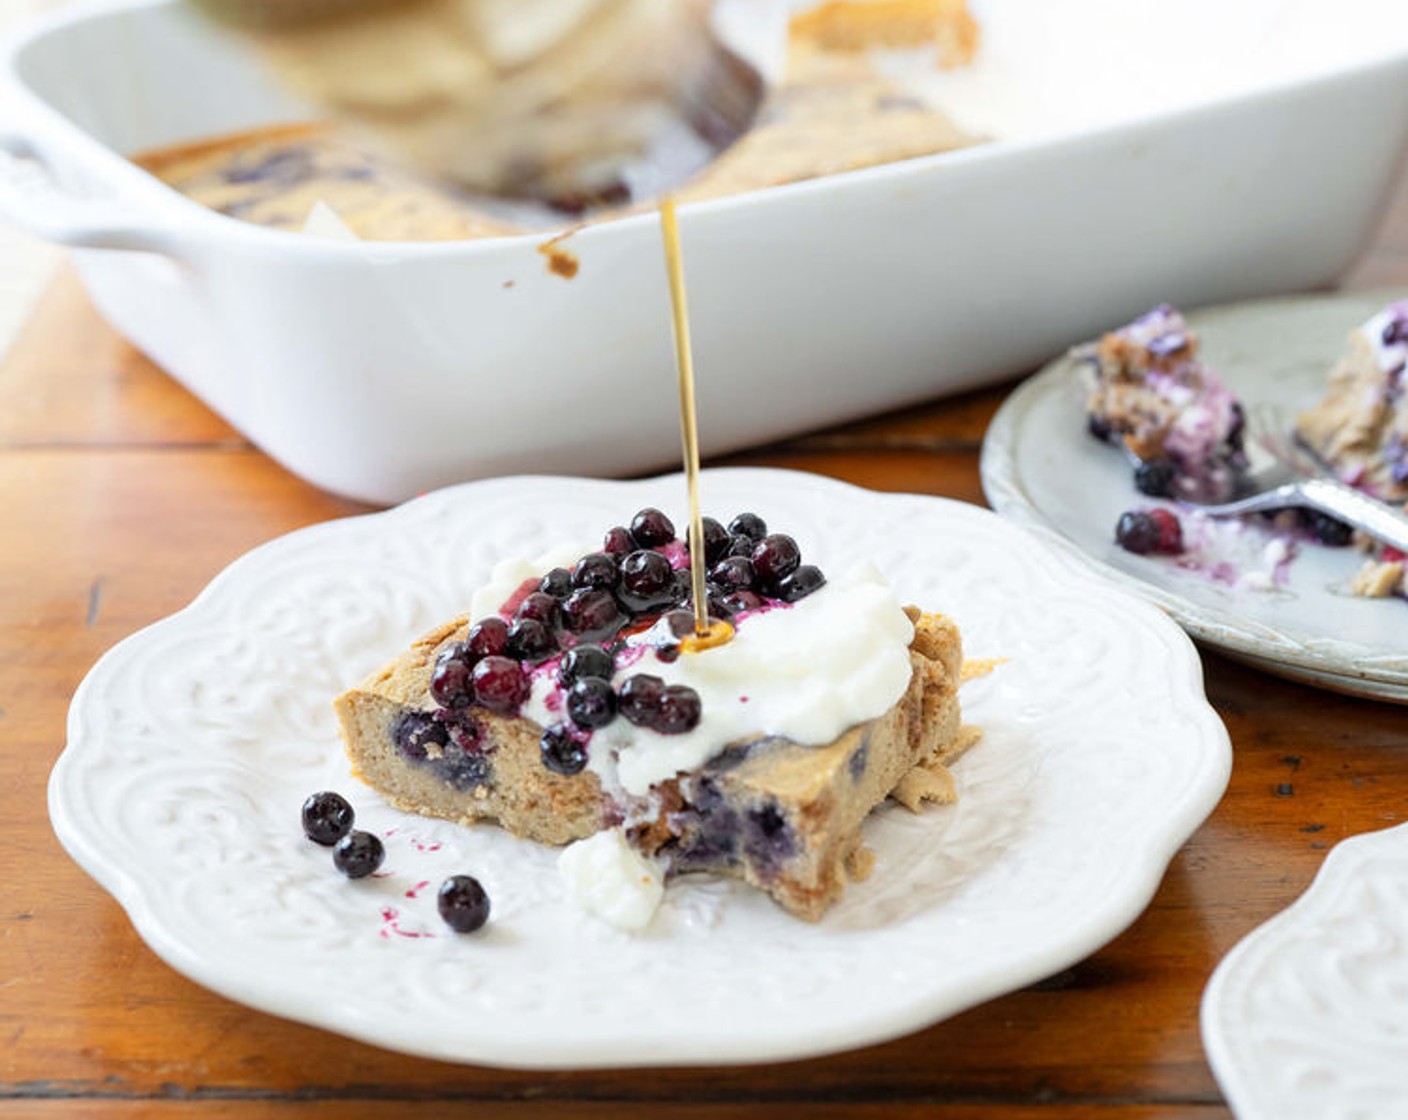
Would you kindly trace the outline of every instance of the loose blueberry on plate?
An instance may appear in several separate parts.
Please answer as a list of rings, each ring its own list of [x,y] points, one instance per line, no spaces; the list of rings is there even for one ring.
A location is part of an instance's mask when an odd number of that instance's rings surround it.
[[[369,876],[379,868],[385,857],[384,846],[378,837],[368,832],[358,830],[349,833],[337,842],[333,850],[333,860],[335,867],[350,879],[358,879]]]
[[[1174,555],[1183,552],[1181,525],[1175,514],[1165,508],[1145,511],[1128,511],[1121,515],[1115,531],[1116,542],[1127,551],[1141,555],[1156,553]]]
[[[1177,476],[1177,466],[1170,460],[1163,457],[1139,462],[1134,471],[1134,480],[1136,488],[1141,492],[1152,497],[1168,497],[1172,495],[1174,483]]]
[[[322,791],[308,796],[302,807],[302,825],[308,838],[324,846],[331,846],[344,837],[351,830],[354,820],[354,812],[350,804],[340,795],[332,791]]]
[[[487,922],[490,912],[490,900],[480,884],[473,876],[455,875],[446,879],[439,889],[437,897],[437,908],[443,920],[456,932],[467,933],[476,931]]]

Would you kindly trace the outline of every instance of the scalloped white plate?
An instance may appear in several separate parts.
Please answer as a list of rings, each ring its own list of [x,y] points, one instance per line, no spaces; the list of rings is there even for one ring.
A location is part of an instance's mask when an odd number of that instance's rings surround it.
[[[1035,531],[1062,553],[1132,589],[1170,613],[1195,638],[1269,671],[1329,689],[1408,703],[1408,608],[1402,600],[1370,600],[1351,596],[1343,589],[1364,559],[1356,550],[1305,546],[1290,566],[1288,585],[1272,593],[1238,589],[1182,569],[1168,558],[1132,555],[1114,544],[1114,527],[1121,512],[1150,502],[1135,490],[1124,458],[1086,435],[1085,388],[1079,363],[1063,356],[1032,377],[1008,398],[991,424],[984,444],[981,468],[985,495],[1002,516]],[[1288,417],[1316,402],[1351,330],[1403,291],[1275,299],[1235,304],[1191,314],[1188,319],[1202,339],[1202,354],[1253,413],[1269,407]]]
[[[1217,1079],[1240,1120],[1401,1120],[1408,1105],[1408,824],[1344,840],[1329,855],[1308,891],[1294,904],[1243,939],[1216,969],[1204,993],[1201,1020],[1204,1045]]]
[[[747,507],[796,535],[808,556],[831,570],[874,559],[908,600],[954,615],[972,655],[1007,659],[993,674],[963,687],[965,712],[986,737],[959,765],[960,803],[915,815],[887,806],[866,825],[878,867],[817,925],[798,921],[740,884],[691,876],[675,882],[645,935],[623,935],[574,910],[560,898],[552,851],[488,827],[465,828],[395,812],[349,777],[329,706],[333,695],[463,606],[500,557],[533,555],[562,540],[589,540],[648,503],[679,513],[685,488],[678,477],[626,483],[525,477],[477,483],[432,494],[389,512],[316,526],[268,543],[230,566],[189,608],[127,639],[99,661],[72,701],[68,744],[50,779],[50,812],[57,834],[76,860],[118,898],[155,952],[194,980],[254,1007],[425,1057],[523,1067],[737,1063],[802,1057],[889,1039],[1046,976],[1092,952],[1122,930],[1145,907],[1173,854],[1219,800],[1231,768],[1228,735],[1203,696],[1200,663],[1187,637],[1158,612],[984,510],[935,498],[870,493],[811,475],[752,470],[705,473],[704,507],[728,517]],[[351,794],[362,824],[389,838],[385,877],[349,883],[333,871],[327,851],[302,839],[297,809],[308,792],[332,786]],[[434,885],[457,870],[479,875],[494,901],[491,924],[474,936],[452,936],[434,915]]]

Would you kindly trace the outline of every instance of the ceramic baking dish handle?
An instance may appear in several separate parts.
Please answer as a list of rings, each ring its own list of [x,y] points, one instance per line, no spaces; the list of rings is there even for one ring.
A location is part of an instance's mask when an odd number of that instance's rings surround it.
[[[84,248],[103,248],[148,251],[177,256],[177,240],[170,231],[157,222],[135,218],[129,206],[112,200],[83,198],[61,188],[37,148],[22,136],[0,130],[0,215],[26,230],[55,243]]]

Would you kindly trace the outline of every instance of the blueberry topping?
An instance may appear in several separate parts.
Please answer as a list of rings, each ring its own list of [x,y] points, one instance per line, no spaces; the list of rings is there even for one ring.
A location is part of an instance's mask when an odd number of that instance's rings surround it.
[[[713,517],[702,517],[701,522],[706,564],[713,565],[727,554],[732,539],[730,533]]]
[[[529,695],[530,684],[527,676],[519,663],[505,656],[493,655],[482,659],[474,668],[473,677],[475,692],[479,703],[491,711],[501,715],[514,715]]]
[[[667,543],[675,538],[676,534],[674,525],[662,511],[652,507],[647,507],[638,512],[632,520],[630,531],[639,548],[652,548]]]
[[[614,660],[611,654],[600,646],[592,644],[581,644],[568,651],[561,660],[558,671],[558,681],[565,687],[570,687],[577,679],[585,677],[597,677],[609,680],[614,670]]]
[[[664,681],[657,676],[649,674],[636,674],[625,681],[621,687],[618,698],[618,712],[634,726],[647,727],[652,726],[665,689]]]
[[[1134,471],[1134,480],[1136,488],[1141,492],[1152,497],[1170,497],[1177,474],[1177,466],[1170,460],[1163,457],[1139,462]]]
[[[550,631],[560,625],[560,609],[558,600],[544,590],[531,593],[524,598],[515,613],[515,618],[519,620],[532,620],[540,623]]]
[[[392,739],[397,751],[406,757],[419,760],[426,758],[429,745],[444,746],[449,740],[447,725],[425,712],[411,710],[403,713],[396,721],[392,729]]]
[[[628,529],[618,526],[608,530],[605,536],[602,551],[619,558],[635,550],[637,546]]]
[[[825,577],[817,565],[805,564],[797,567],[792,573],[777,583],[777,597],[789,603],[794,603],[816,591],[826,583]]]
[[[331,846],[348,834],[354,822],[354,812],[351,806],[341,795],[331,791],[322,791],[309,796],[302,805],[302,823],[304,831],[308,838],[323,846]]]
[[[539,584],[539,591],[550,596],[556,600],[564,599],[569,595],[573,587],[570,570],[559,567],[552,569],[543,576]]]
[[[578,588],[563,604],[564,626],[585,640],[598,640],[612,635],[625,621],[615,596],[609,590],[589,588]]]
[[[1116,528],[1116,542],[1127,551],[1141,555],[1153,553],[1176,554],[1183,550],[1181,525],[1176,515],[1168,510],[1159,508],[1147,511],[1128,511],[1121,515]]]
[[[1091,413],[1087,420],[1087,429],[1090,435],[1103,442],[1111,442],[1113,431],[1111,424],[1103,417]]]
[[[764,605],[761,597],[753,591],[744,589],[724,594],[718,599],[718,604],[727,611],[730,617],[746,611],[758,610]]]
[[[702,712],[701,698],[694,689],[683,685],[669,685],[663,690],[652,728],[662,734],[680,734],[693,729],[699,722]]]
[[[751,557],[752,552],[757,543],[756,539],[743,535],[736,535],[731,538],[726,555],[733,556]]]
[[[636,613],[643,613],[666,606],[673,601],[675,592],[674,571],[665,556],[653,550],[643,549],[631,553],[620,562],[620,596],[625,605]]]
[[[456,709],[468,706],[474,699],[471,659],[465,646],[458,643],[445,649],[437,656],[430,679],[429,692],[435,703],[444,708]]]
[[[476,931],[486,923],[490,914],[490,900],[480,884],[474,877],[466,875],[455,875],[446,879],[439,889],[437,897],[437,908],[443,920],[456,932],[467,933]]]
[[[349,833],[337,842],[333,850],[333,860],[335,867],[350,879],[358,879],[368,876],[378,869],[384,860],[385,853],[383,845],[379,838],[368,832],[358,830]]]
[[[495,616],[478,622],[469,629],[464,644],[470,662],[476,662],[486,656],[503,654],[506,648],[507,636],[507,623]]]
[[[508,628],[505,653],[508,657],[521,661],[534,662],[542,660],[557,651],[557,642],[553,632],[541,622],[531,618],[518,618]]]
[[[751,558],[758,582],[764,586],[775,585],[795,570],[800,562],[800,549],[793,538],[785,534],[770,534],[759,541],[752,551]]]
[[[1400,318],[1395,318],[1386,325],[1382,334],[1382,341],[1384,345],[1389,346],[1401,343],[1408,342],[1408,319]]]
[[[728,532],[734,536],[742,536],[755,541],[760,540],[767,535],[767,527],[765,521],[755,513],[749,512],[744,512],[737,515],[728,525]]]
[[[611,554],[603,552],[589,554],[578,561],[572,570],[572,583],[575,588],[603,589],[610,590],[615,586],[618,574],[617,558]]]
[[[555,724],[545,729],[540,740],[540,755],[543,765],[550,771],[565,776],[572,776],[582,771],[586,765],[587,757],[585,746],[567,724]]]
[[[751,589],[754,585],[756,576],[751,560],[743,556],[728,556],[717,563],[709,570],[709,581],[725,593],[736,590]]]
[[[608,679],[594,676],[582,676],[568,690],[565,701],[566,712],[571,720],[577,727],[588,730],[604,726],[612,721],[616,714],[616,696]]]

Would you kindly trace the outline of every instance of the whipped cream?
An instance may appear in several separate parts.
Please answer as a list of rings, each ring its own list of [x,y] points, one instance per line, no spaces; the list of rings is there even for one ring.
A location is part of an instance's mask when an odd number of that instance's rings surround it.
[[[779,736],[807,746],[829,742],[851,726],[881,715],[905,693],[912,671],[908,649],[914,629],[889,585],[875,567],[866,564],[829,583],[791,607],[778,607],[742,619],[732,640],[724,645],[663,662],[649,649],[637,662],[617,671],[615,684],[636,673],[650,673],[670,684],[686,684],[700,694],[703,714],[697,727],[684,734],[663,735],[617,720],[592,734],[588,765],[608,789],[617,784],[631,796],[645,796],[653,784],[704,765],[731,743],[759,736]],[[646,634],[628,642],[648,645],[654,636]],[[528,713],[536,718],[549,714],[535,708]],[[539,699],[536,687],[530,707]]]
[[[620,828],[601,831],[564,849],[558,857],[558,870],[568,898],[574,904],[620,930],[639,931],[647,926],[660,904],[664,894],[663,872],[659,864],[646,858],[631,846]]]

